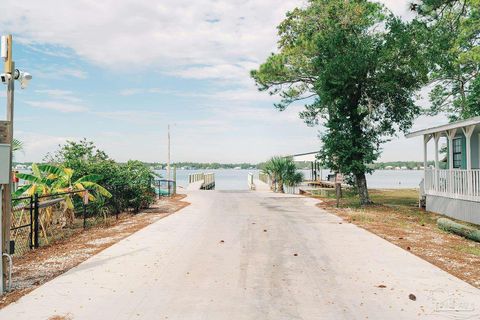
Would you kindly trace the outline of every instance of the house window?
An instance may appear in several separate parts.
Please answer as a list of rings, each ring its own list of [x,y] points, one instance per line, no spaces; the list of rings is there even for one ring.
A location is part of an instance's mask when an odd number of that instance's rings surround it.
[[[453,167],[456,168],[461,168],[462,166],[462,139],[460,138],[458,138],[453,140]]]

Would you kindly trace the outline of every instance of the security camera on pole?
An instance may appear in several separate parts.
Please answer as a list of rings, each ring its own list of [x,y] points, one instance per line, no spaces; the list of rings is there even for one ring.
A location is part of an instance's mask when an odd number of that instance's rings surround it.
[[[14,81],[19,80],[22,89],[26,88],[32,77],[29,73],[15,69],[15,64],[13,60],[12,51],[13,46],[12,35],[1,36],[1,44],[0,51],[1,57],[4,61],[4,73],[0,73],[1,82],[7,86],[7,104],[6,121],[0,121],[0,159],[6,158],[8,161],[0,161],[0,182],[1,200],[0,211],[1,215],[0,224],[0,235],[1,241],[0,245],[2,254],[2,262],[0,265],[0,273],[2,276],[2,281],[0,281],[0,293],[4,292],[7,267],[8,266],[6,258],[11,258],[10,232],[12,198],[11,193],[13,180],[12,173],[12,164],[13,154],[12,150],[13,136],[14,100]]]

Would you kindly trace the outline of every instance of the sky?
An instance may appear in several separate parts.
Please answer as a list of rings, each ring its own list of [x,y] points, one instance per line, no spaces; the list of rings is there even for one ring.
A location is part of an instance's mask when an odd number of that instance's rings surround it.
[[[73,1],[51,0],[0,0],[0,34],[12,33],[14,37],[14,58],[17,68],[30,72],[34,77],[26,91],[16,87],[14,136],[24,142],[24,151],[16,154],[16,161],[39,161],[67,140],[89,139],[118,162],[136,159],[149,162],[165,162],[167,158],[167,124],[171,125],[172,161],[221,162],[261,162],[273,155],[286,155],[315,151],[321,147],[318,135],[322,127],[308,127],[297,117],[303,106],[297,103],[281,113],[272,106],[279,99],[257,90],[248,72],[259,66],[276,48],[276,27],[283,19],[287,11],[305,3],[300,0],[164,0],[160,1],[140,0],[77,0]],[[401,134],[384,146],[381,161],[421,160],[423,156],[421,138],[407,140]],[[408,0],[383,0],[395,14],[408,18]],[[423,118],[416,120],[414,130],[441,124],[446,120],[440,117]],[[0,106],[6,105],[4,86],[0,91]],[[0,120],[5,118],[5,107],[0,107]]]

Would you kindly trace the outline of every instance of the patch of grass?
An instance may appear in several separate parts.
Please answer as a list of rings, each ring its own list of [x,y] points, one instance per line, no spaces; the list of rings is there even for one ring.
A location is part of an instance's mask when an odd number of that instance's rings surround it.
[[[368,191],[371,199],[375,205],[386,205],[394,207],[396,206],[413,207],[418,207],[418,190],[414,189],[372,189]],[[346,189],[348,190],[343,190],[343,196],[340,201],[340,206],[343,207],[356,208],[361,207],[360,205],[358,196],[353,191]],[[322,195],[318,194],[314,194],[315,197],[327,199],[335,199],[335,193],[333,188],[331,192],[325,191]]]
[[[387,205],[394,206],[398,206],[417,207],[419,197],[418,190],[414,189],[385,189],[381,190],[370,190],[370,196],[372,201],[377,204]]]
[[[363,223],[367,223],[372,222],[374,221],[374,217],[372,217],[372,216],[362,212],[355,212],[357,213],[352,213],[350,216],[352,220],[353,221],[357,221]]]
[[[469,246],[463,245],[465,246],[458,246],[456,249],[459,251],[470,254],[480,257],[480,247],[475,246]]]

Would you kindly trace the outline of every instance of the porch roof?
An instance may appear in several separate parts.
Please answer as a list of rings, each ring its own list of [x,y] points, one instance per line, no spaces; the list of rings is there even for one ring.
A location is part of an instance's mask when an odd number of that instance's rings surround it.
[[[289,157],[293,158],[293,161],[298,162],[312,162],[316,161],[316,156],[319,152],[320,151],[316,151],[312,152],[299,154],[290,155]]]
[[[407,138],[411,138],[423,135],[431,134],[441,132],[473,125],[480,124],[480,116],[476,117],[475,117],[450,123],[447,124],[421,130],[412,132],[406,135],[405,137]]]

